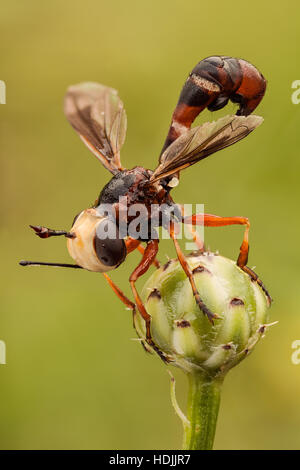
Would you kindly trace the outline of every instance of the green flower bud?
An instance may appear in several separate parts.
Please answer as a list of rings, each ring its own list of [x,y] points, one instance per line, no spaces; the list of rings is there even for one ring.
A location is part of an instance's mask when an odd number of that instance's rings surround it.
[[[209,309],[220,317],[212,324],[200,310],[195,301],[190,284],[178,260],[169,260],[166,265],[155,271],[144,287],[142,295],[147,311],[151,316],[151,333],[155,344],[174,364],[187,372],[206,371],[210,376],[222,375],[251,352],[254,346],[265,333],[269,301],[261,287],[237,266],[235,262],[216,254],[210,253],[193,253],[186,258],[194,274],[195,282],[201,298]],[[138,312],[135,318],[135,326],[141,338],[145,339],[145,323]]]

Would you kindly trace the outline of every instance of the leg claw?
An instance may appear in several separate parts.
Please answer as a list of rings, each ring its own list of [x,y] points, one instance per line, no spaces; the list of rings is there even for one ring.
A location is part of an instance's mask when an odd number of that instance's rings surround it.
[[[214,319],[220,319],[220,316],[217,314],[210,311],[210,310],[204,303],[197,294],[195,297],[196,302],[203,314],[207,316],[208,320],[213,324],[214,324]]]

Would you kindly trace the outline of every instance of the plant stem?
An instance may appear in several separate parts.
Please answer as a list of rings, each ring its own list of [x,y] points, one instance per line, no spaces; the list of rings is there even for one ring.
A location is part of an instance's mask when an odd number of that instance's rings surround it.
[[[188,401],[187,418],[190,422],[189,426],[184,426],[184,439],[183,448],[187,450],[208,450],[212,449],[213,445],[219,408],[220,402],[220,395],[223,378],[213,378],[202,372],[194,372],[188,374],[189,384]]]

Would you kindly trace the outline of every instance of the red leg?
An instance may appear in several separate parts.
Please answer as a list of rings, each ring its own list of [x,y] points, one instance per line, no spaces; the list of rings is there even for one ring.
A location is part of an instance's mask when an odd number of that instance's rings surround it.
[[[246,265],[248,261],[249,245],[248,237],[249,233],[250,225],[249,219],[245,217],[222,217],[210,214],[194,214],[194,215],[186,217],[183,220],[184,223],[193,224],[203,224],[208,227],[217,227],[233,225],[244,225],[245,229],[243,241],[240,247],[240,252],[237,261],[237,265],[245,272],[256,282],[257,282],[265,293],[270,304],[272,300],[267,290],[260,279],[258,278],[257,274],[248,267]]]
[[[146,340],[149,345],[155,350],[164,362],[169,362],[169,360],[165,354],[156,346],[152,338],[151,333],[151,316],[147,312],[145,307],[137,291],[135,284],[139,277],[146,273],[149,268],[153,263],[157,254],[158,250],[158,240],[152,240],[148,242],[141,261],[130,276],[129,280],[135,300],[137,306],[141,315],[145,322],[146,328]]]
[[[135,310],[136,306],[132,301],[128,299],[125,295],[119,288],[106,273],[102,273],[105,278],[112,289],[121,301],[125,304],[127,308],[131,309],[133,312],[133,317],[135,314]]]
[[[145,249],[139,240],[133,239],[135,238],[128,237],[125,242],[126,244],[127,253],[129,253],[135,250],[136,249],[143,255],[145,251]],[[160,267],[160,264],[157,259],[154,259],[153,263],[157,269],[158,268]]]
[[[197,246],[200,252],[201,250],[201,252],[205,251],[205,246],[203,241],[200,237],[196,230],[194,228],[192,224],[187,224],[187,227],[191,234],[194,242]],[[182,217],[184,217],[184,206],[182,205],[180,205]]]
[[[232,225],[243,225],[247,228],[245,228],[244,236],[237,262],[238,266],[242,268],[247,264],[248,259],[249,245],[248,240],[248,236],[250,225],[248,218],[242,217],[222,217],[210,214],[196,214],[184,218],[183,222],[186,223],[195,225],[203,224],[208,227],[218,227]]]
[[[135,325],[136,305],[125,296],[125,295],[119,288],[106,273],[103,273],[104,276],[112,289],[118,297],[126,306],[128,309],[132,310],[133,324],[134,329],[136,329]],[[146,346],[143,340],[141,343],[144,348],[146,352],[151,352]]]
[[[110,286],[117,296],[125,305],[128,309],[132,310],[133,321],[133,325],[135,329],[135,320],[136,310],[136,306],[132,301],[128,299],[122,291],[112,280],[106,273],[102,273],[105,278]]]
[[[213,319],[220,318],[217,314],[212,313],[201,299],[195,283],[193,273],[184,255],[176,238],[176,233],[175,226],[174,222],[171,222],[169,232],[172,239],[174,243],[178,258],[181,265],[184,271],[190,282],[195,299],[201,311],[207,316],[209,320],[213,323]]]
[[[143,255],[144,255],[145,249],[143,245],[139,244],[137,248],[139,252]],[[157,269],[160,268],[160,265],[159,261],[155,258],[153,262],[154,265]]]
[[[140,243],[140,241],[130,237],[128,237],[125,241],[127,253],[128,254],[137,249]]]
[[[205,251],[205,246],[203,241],[200,237],[196,230],[194,229],[192,225],[187,225],[188,229],[190,232],[192,236],[194,242],[197,246],[199,251],[201,252]]]

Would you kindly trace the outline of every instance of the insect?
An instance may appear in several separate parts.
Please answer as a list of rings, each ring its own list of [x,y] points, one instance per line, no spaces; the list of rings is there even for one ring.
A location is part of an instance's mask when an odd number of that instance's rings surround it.
[[[270,301],[270,297],[258,276],[247,265],[249,247],[248,236],[250,224],[247,217],[224,217],[208,214],[197,214],[185,216],[182,207],[174,202],[170,194],[172,188],[178,184],[180,171],[216,152],[241,140],[261,124],[262,118],[251,114],[263,98],[266,87],[266,80],[254,66],[245,60],[221,56],[213,56],[200,61],[188,76],[174,111],[166,140],[159,158],[158,166],[154,171],[138,166],[129,170],[121,166],[120,151],[125,139],[126,129],[126,112],[116,90],[96,83],[83,83],[69,87],[65,96],[64,111],[67,118],[84,143],[113,176],[103,189],[94,206],[82,211],[75,219],[70,231],[59,231],[40,226],[30,226],[39,237],[66,236],[69,253],[77,264],[47,263],[21,260],[20,265],[47,265],[80,268],[103,273],[110,286],[125,305],[135,313],[136,306],[145,322],[146,343],[156,351],[165,362],[169,360],[156,346],[151,335],[151,319],[136,288],[136,282],[152,265],[159,266],[157,258],[159,240],[155,228],[162,226],[167,229],[174,243],[177,255],[183,269],[190,282],[196,303],[212,323],[218,316],[207,307],[200,297],[195,284],[193,273],[178,242],[177,229],[180,223],[187,224],[200,251],[205,249],[194,228],[198,224],[217,227],[237,224],[245,227],[244,237],[236,264],[261,286]],[[128,299],[106,273],[124,262],[128,254],[137,248],[141,253],[142,259],[130,276],[129,280],[134,298],[134,302]],[[192,124],[200,112],[206,108],[212,111],[220,109],[230,101],[240,104],[236,115],[227,117],[192,128]],[[147,230],[134,236],[120,227],[127,228],[134,219],[129,210],[136,204],[144,206],[142,221]],[[113,208],[113,213],[101,210],[108,205]],[[166,212],[171,214],[166,225],[165,218]]]

